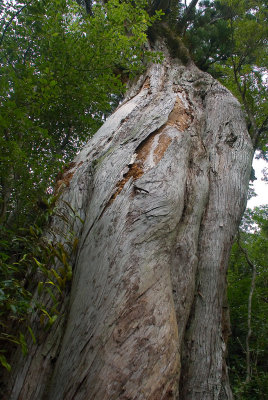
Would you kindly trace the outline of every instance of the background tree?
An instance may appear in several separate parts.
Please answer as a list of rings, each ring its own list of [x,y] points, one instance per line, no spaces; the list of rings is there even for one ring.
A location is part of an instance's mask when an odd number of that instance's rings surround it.
[[[232,335],[230,339],[229,351],[230,375],[233,385],[235,397],[238,399],[260,399],[264,398],[267,391],[267,311],[267,206],[248,210],[244,216],[238,238],[234,244],[230,260],[229,281],[229,298],[231,315]]]

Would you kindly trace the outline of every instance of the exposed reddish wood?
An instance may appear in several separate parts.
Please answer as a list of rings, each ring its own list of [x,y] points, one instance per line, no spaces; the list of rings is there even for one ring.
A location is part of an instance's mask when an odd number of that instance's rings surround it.
[[[153,159],[156,165],[160,162],[172,140],[167,134],[161,133],[168,126],[176,126],[181,131],[188,129],[192,120],[190,113],[183,105],[182,101],[177,96],[173,109],[170,114],[167,122],[159,129],[149,135],[138,147],[135,152],[136,156],[136,160],[129,168],[128,172],[124,174],[123,179],[119,181],[116,185],[117,188],[115,192],[111,197],[106,206],[104,212],[121,192],[125,184],[132,178],[136,180],[142,176],[144,172],[144,164],[150,153],[156,136],[158,136],[158,141],[157,146],[154,150]],[[143,88],[150,88],[150,78],[147,77],[143,86]]]
[[[150,77],[146,77],[146,78],[142,87],[142,89],[150,89]]]
[[[166,151],[172,140],[170,136],[166,135],[165,133],[161,133],[158,138],[158,142],[157,146],[154,151],[154,160],[155,164],[158,164],[159,162],[163,157]]]
[[[70,182],[75,172],[75,170],[71,172],[68,172],[74,169],[76,166],[76,169],[80,167],[83,163],[83,161],[81,161],[78,163],[72,162],[65,166],[62,171],[57,174],[56,179],[55,191],[56,193],[60,190],[62,190],[70,185]]]
[[[174,107],[172,111],[169,116],[169,118],[167,124],[169,125],[173,125],[177,126],[179,130],[183,131],[189,128],[191,121],[191,119],[190,112],[184,107],[182,102],[178,96],[176,100]]]

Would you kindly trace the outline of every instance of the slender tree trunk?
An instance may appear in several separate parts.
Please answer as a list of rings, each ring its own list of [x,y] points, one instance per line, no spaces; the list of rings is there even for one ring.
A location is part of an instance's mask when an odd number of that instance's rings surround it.
[[[255,287],[256,275],[256,267],[253,263],[253,267],[252,276],[250,290],[248,301],[248,331],[246,339],[246,360],[247,368],[246,383],[249,383],[251,379],[251,367],[250,346],[250,340],[252,332],[251,322],[252,312],[252,299]]]
[[[250,382],[252,373],[251,368],[250,344],[250,341],[252,333],[252,328],[251,324],[252,316],[252,301],[255,288],[256,280],[256,276],[257,272],[255,263],[252,262],[249,257],[247,250],[241,246],[240,239],[239,235],[238,238],[238,244],[240,249],[243,253],[249,266],[252,270],[252,274],[249,294],[248,301],[248,311],[247,322],[248,330],[246,338],[246,377],[245,382],[246,384]]]
[[[10,381],[9,399],[86,400],[108,400],[117,399],[154,400],[161,399],[202,400],[231,399],[231,394],[224,357],[226,346],[225,340],[228,324],[225,301],[226,275],[229,251],[245,205],[253,151],[239,103],[230,93],[209,75],[200,71],[192,64],[184,66],[167,55],[162,65],[153,65],[132,87],[124,101],[79,154],[72,169],[65,173],[63,199],[71,204],[85,220],[82,230],[77,229],[80,239],[79,249],[75,260],[74,275],[68,306],[64,304],[66,319],[59,319],[39,345],[31,346],[28,357],[15,363]]]

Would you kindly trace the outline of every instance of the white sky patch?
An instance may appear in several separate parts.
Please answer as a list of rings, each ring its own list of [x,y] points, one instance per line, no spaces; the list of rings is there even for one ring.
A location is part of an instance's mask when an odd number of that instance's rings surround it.
[[[248,201],[247,206],[248,207],[252,209],[257,206],[264,205],[268,203],[268,184],[266,183],[262,180],[263,176],[262,170],[267,167],[267,162],[261,159],[257,159],[255,158],[253,162],[253,166],[257,180],[254,181],[253,186],[257,196],[252,198]]]

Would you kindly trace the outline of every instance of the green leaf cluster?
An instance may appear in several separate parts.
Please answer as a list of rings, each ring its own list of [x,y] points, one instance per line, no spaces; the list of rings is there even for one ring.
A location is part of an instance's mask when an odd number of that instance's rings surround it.
[[[231,40],[231,29],[228,22],[229,14],[229,9],[224,2],[204,0],[205,1],[200,2],[198,8],[193,11],[190,21],[188,21],[188,28],[184,36],[184,40],[195,62],[203,70],[214,74],[214,65],[217,61],[219,63],[225,60],[231,55],[233,50]]]
[[[129,1],[110,0],[107,4],[98,1],[93,7],[93,16],[88,16],[82,7],[72,0],[30,0],[17,2],[9,1],[1,8],[0,64],[1,71],[0,88],[0,136],[1,156],[0,163],[1,219],[5,224],[8,220],[20,225],[29,212],[33,202],[47,190],[52,191],[56,173],[61,165],[71,160],[80,148],[99,127],[105,118],[114,108],[125,89],[121,76],[132,76],[141,72],[148,57],[143,48],[148,27],[156,18],[150,17],[144,9],[146,2],[142,0],[135,2],[135,6]]]
[[[0,363],[10,371],[10,366],[8,362],[10,343],[20,346],[23,354],[27,354],[27,344],[29,340],[36,342],[40,328],[49,329],[61,315],[60,308],[62,301],[69,289],[69,283],[72,278],[72,257],[77,252],[78,240],[74,232],[74,223],[84,223],[70,205],[66,202],[54,209],[57,198],[53,196],[43,202],[47,205],[46,211],[40,214],[36,220],[35,224],[21,230],[16,234],[11,230],[5,229],[0,240],[1,249],[0,256],[0,343]],[[47,223],[50,219],[52,214],[63,224],[63,230],[55,232],[48,230]],[[40,326],[32,325],[33,315],[40,321]],[[13,333],[18,329],[18,334]],[[55,238],[61,237],[60,241]],[[47,237],[53,238],[48,240]]]
[[[201,2],[199,6],[193,13],[186,32],[184,38],[194,60],[198,66],[220,80],[238,99],[244,108],[247,118],[249,131],[255,148],[261,150],[263,158],[266,158],[268,130],[267,79],[268,69],[268,54],[267,50],[268,32],[268,15],[266,2],[261,0],[220,0],[212,1],[206,0]]]

